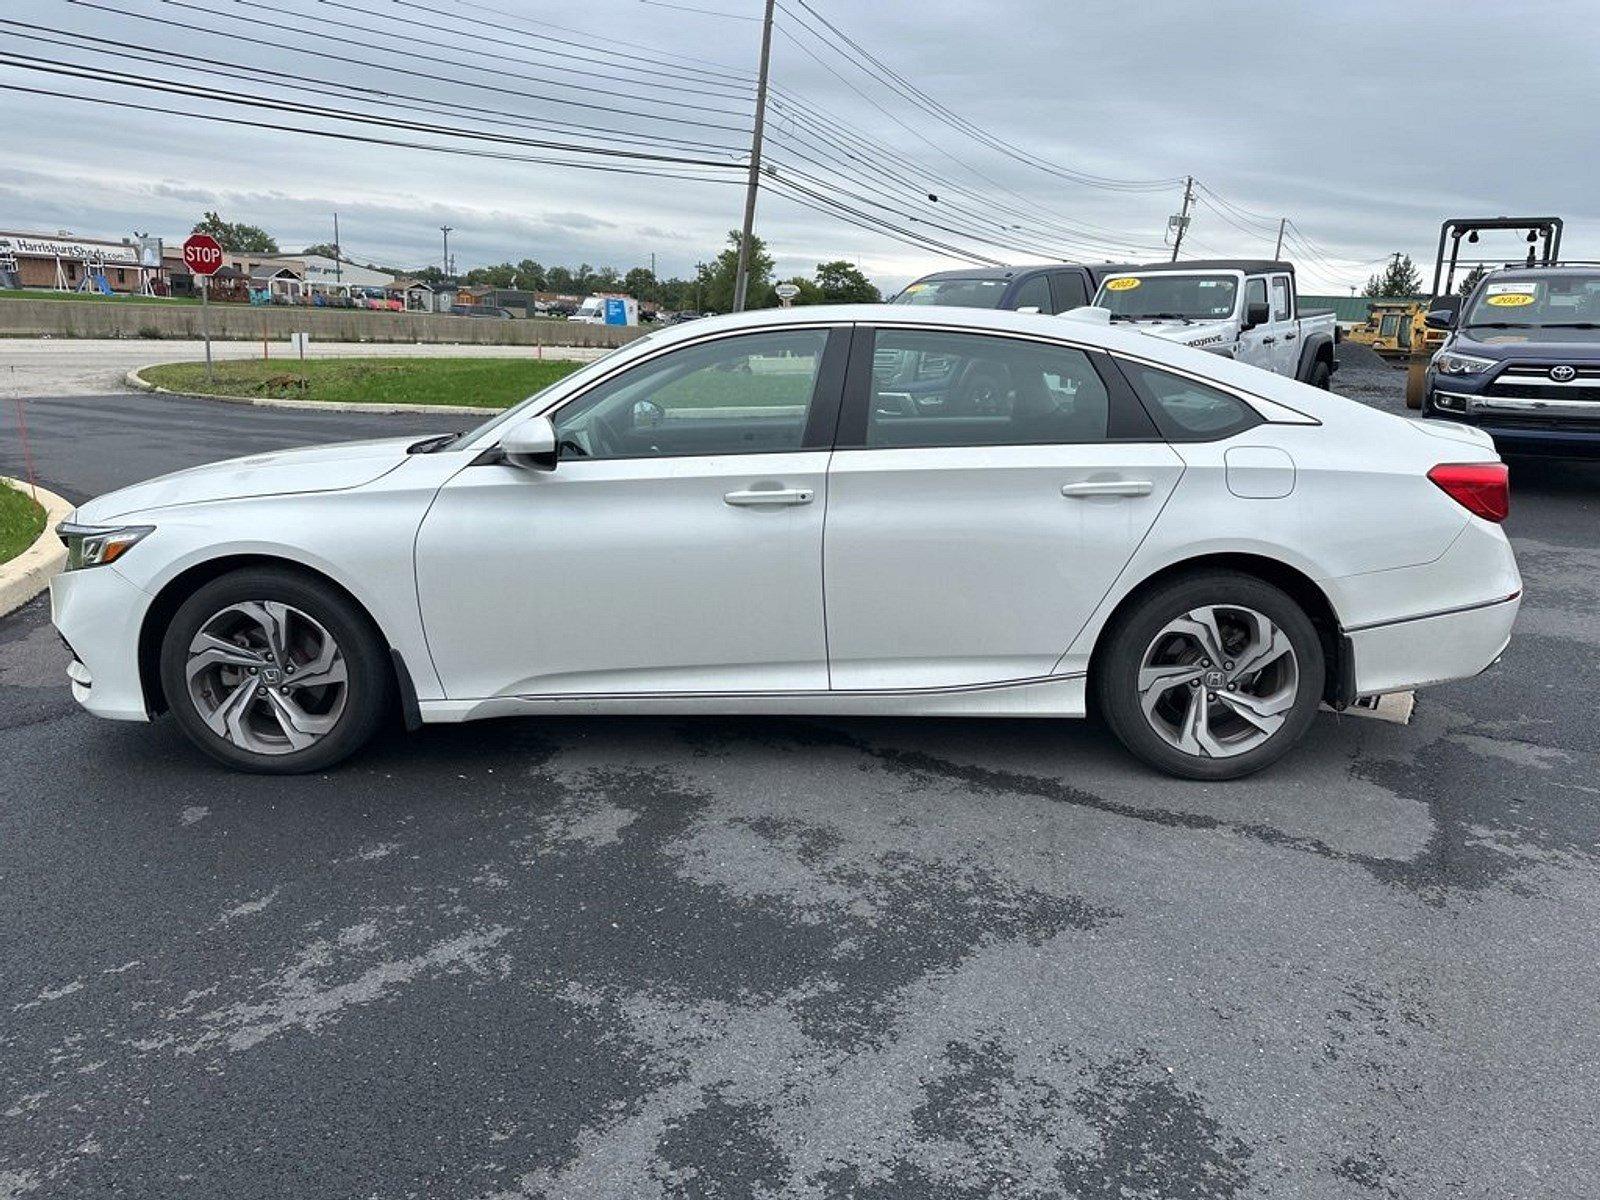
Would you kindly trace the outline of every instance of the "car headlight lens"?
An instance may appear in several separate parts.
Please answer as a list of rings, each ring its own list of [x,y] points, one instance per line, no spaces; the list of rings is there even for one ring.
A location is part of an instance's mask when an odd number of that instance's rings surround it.
[[[70,571],[108,564],[116,561],[153,530],[153,526],[136,525],[101,527],[62,522],[57,527],[57,533],[65,544],[68,552],[65,570]]]
[[[1444,352],[1437,355],[1434,361],[1435,368],[1442,374],[1456,376],[1480,374],[1497,364],[1495,360],[1448,352]]]

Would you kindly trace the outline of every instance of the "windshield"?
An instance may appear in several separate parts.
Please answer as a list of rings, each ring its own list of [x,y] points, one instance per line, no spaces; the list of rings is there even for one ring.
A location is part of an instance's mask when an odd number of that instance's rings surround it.
[[[1131,318],[1150,317],[1167,317],[1211,320],[1230,317],[1234,313],[1238,282],[1234,275],[1186,275],[1162,274],[1112,276],[1103,282],[1093,303],[1097,307],[1108,309],[1113,315]]]
[[[1600,270],[1592,273],[1563,272],[1559,274],[1487,281],[1474,298],[1462,322],[1463,329],[1494,330],[1554,330],[1553,337],[1560,340],[1596,340],[1600,330]]]
[[[899,305],[932,305],[994,309],[998,306],[1007,286],[1007,279],[977,278],[948,278],[926,280],[912,283],[890,302]]]

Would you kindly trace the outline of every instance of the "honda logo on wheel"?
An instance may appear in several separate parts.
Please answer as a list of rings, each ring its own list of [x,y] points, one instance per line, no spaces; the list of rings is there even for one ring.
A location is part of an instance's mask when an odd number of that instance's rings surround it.
[[[1572,381],[1576,377],[1577,371],[1572,365],[1558,365],[1551,368],[1549,372],[1550,379],[1559,383],[1564,383]]]

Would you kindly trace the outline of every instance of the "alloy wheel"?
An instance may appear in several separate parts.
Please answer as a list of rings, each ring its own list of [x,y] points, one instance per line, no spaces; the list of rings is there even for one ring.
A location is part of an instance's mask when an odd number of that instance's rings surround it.
[[[232,604],[207,618],[189,644],[185,672],[190,698],[200,716],[214,733],[239,748],[256,754],[282,755],[308,749],[333,730],[343,714],[348,696],[347,664],[337,643],[324,626],[300,609],[278,601],[253,600]]]
[[[1300,674],[1297,657],[1287,634],[1263,614],[1243,606],[1219,605],[1193,609],[1167,623],[1151,641],[1140,662],[1137,689],[1140,706],[1151,728],[1167,743],[1185,754],[1207,758],[1227,758],[1247,753],[1265,743],[1285,724],[1299,696]]]

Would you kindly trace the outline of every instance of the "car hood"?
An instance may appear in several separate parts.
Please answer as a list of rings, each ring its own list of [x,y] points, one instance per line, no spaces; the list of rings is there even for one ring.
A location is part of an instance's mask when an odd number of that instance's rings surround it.
[[[1170,341],[1212,351],[1230,350],[1237,339],[1231,321],[1197,321],[1187,322],[1171,320],[1142,320],[1129,323],[1129,327],[1143,333]]]
[[[325,492],[358,487],[384,475],[405,460],[407,448],[419,439],[408,437],[342,443],[257,454],[175,472],[100,496],[80,507],[75,520],[89,524],[102,523],[134,513],[180,505],[281,494]]]
[[[1481,329],[1470,335],[1464,332],[1458,335],[1449,347],[1452,352],[1501,360],[1517,360],[1528,359],[1590,364],[1600,362],[1600,331],[1567,329],[1515,329],[1497,330]]]

